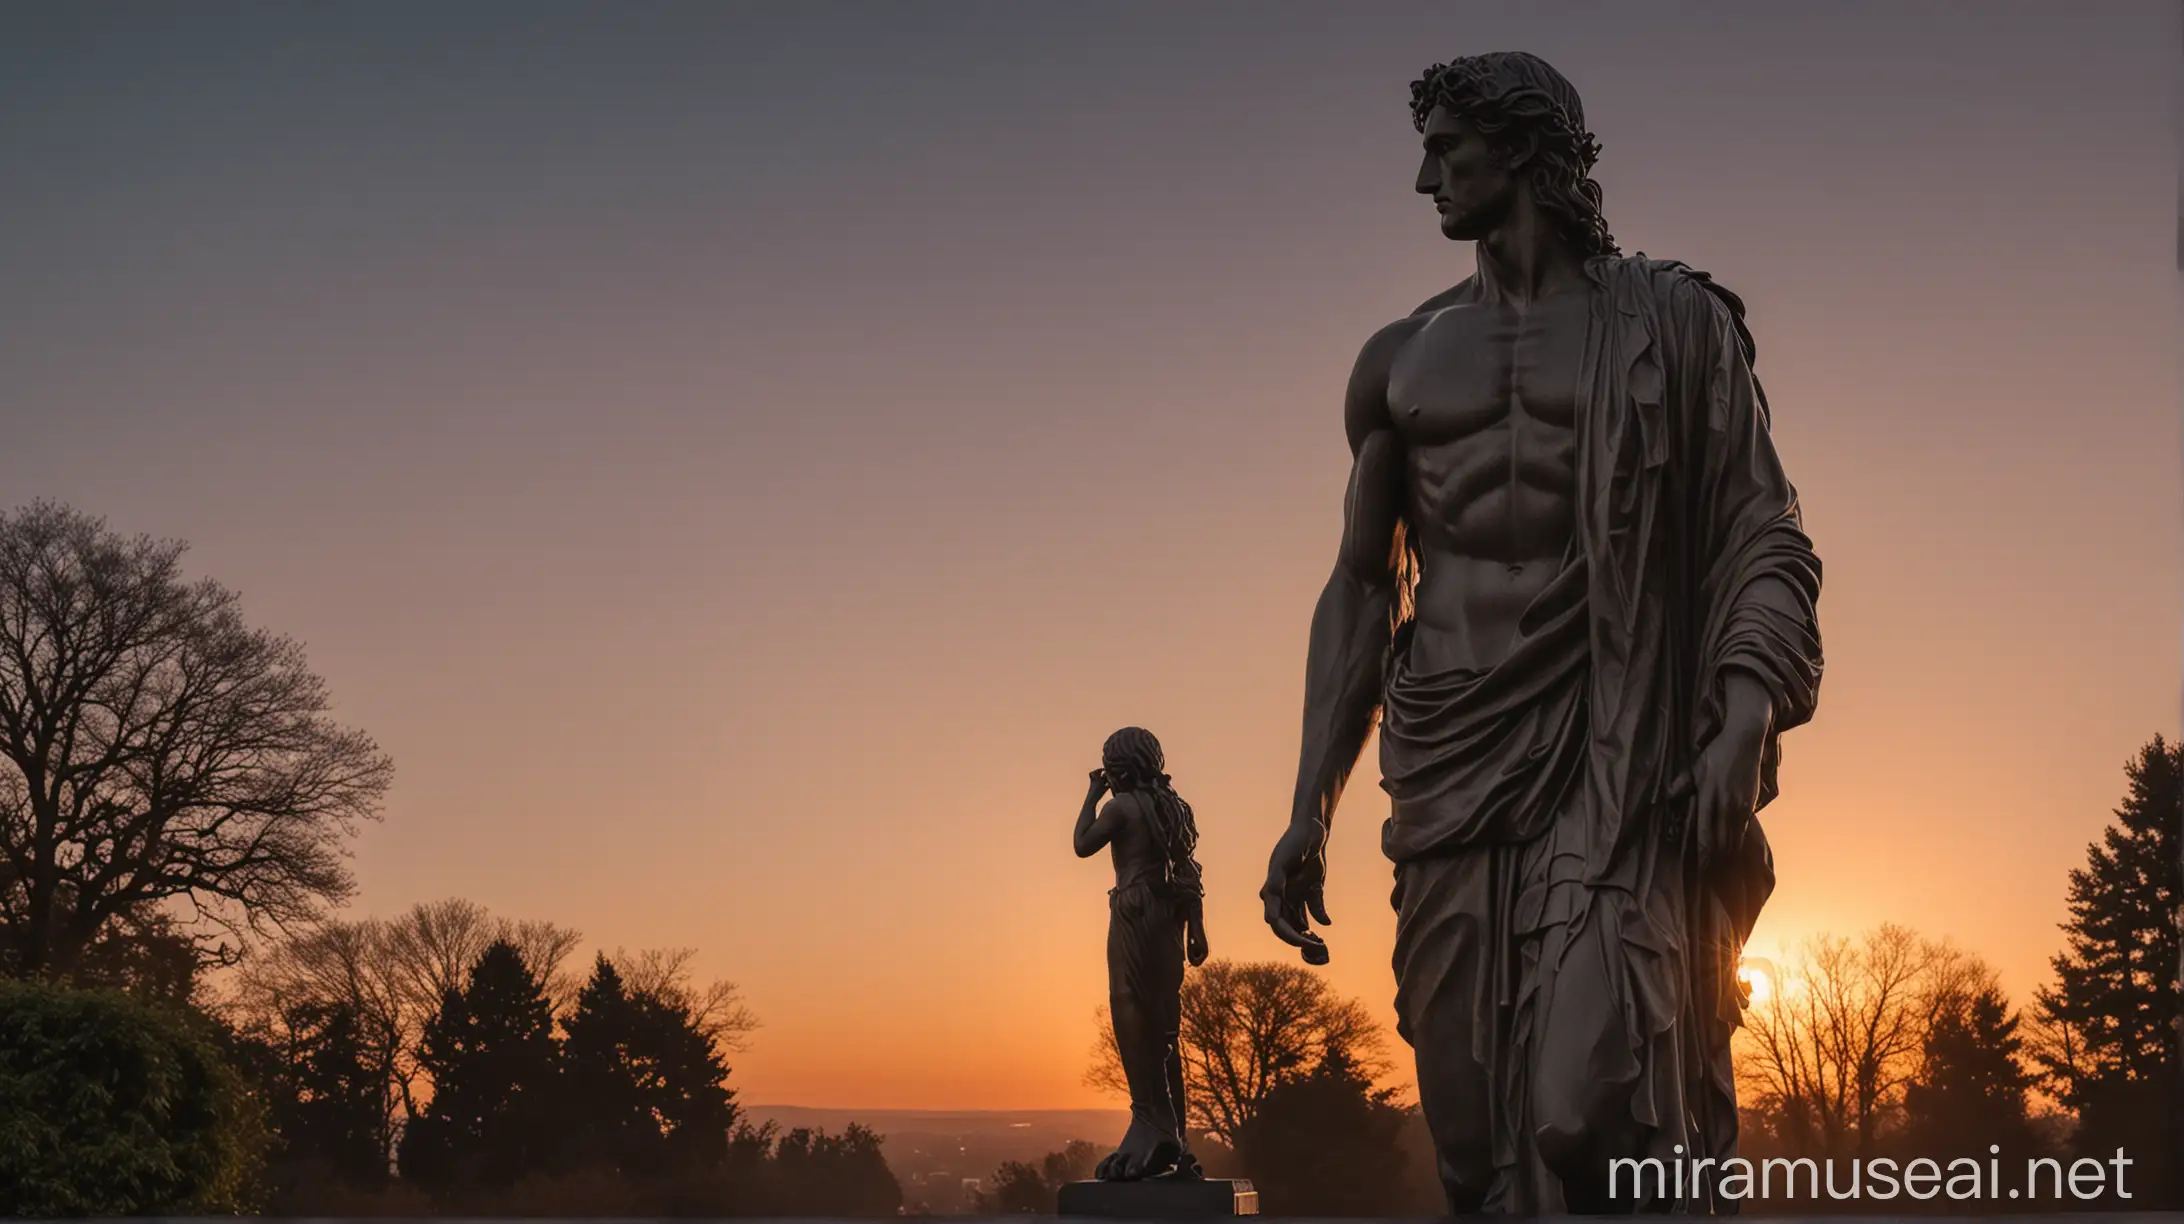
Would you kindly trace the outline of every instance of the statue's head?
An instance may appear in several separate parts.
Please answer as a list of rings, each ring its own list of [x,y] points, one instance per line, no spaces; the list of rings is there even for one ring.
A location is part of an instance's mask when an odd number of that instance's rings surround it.
[[[1424,138],[1425,153],[1416,188],[1434,198],[1446,237],[1475,242],[1525,207],[1538,209],[1580,256],[1620,254],[1601,213],[1602,192],[1590,176],[1601,146],[1585,128],[1582,105],[1573,85],[1543,60],[1523,52],[1495,52],[1435,65],[1411,86],[1414,123]]]
[[[1117,792],[1154,782],[1164,777],[1164,755],[1158,742],[1151,732],[1139,727],[1125,727],[1107,738],[1102,750],[1102,767],[1109,776],[1110,784]]]

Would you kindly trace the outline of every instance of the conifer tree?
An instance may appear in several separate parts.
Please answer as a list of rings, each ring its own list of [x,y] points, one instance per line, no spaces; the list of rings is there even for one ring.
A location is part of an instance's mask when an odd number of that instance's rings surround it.
[[[724,1160],[736,1113],[732,1092],[725,1086],[728,1069],[686,1008],[644,992],[630,993],[615,965],[602,954],[566,1022],[562,1065],[564,1136],[577,1159],[608,1165],[626,1174],[637,1175],[715,1168]]]
[[[658,1170],[681,1171],[718,1167],[727,1157],[729,1140],[739,1115],[733,1092],[726,1085],[729,1070],[713,1043],[686,1008],[675,1002],[640,993],[632,997],[635,1024],[632,1062],[642,1099],[658,1127]]]
[[[641,1150],[654,1127],[635,1083],[630,1064],[634,1010],[616,966],[601,955],[563,1026],[561,1077],[561,1138],[572,1161],[626,1170],[641,1159]]]
[[[1920,1073],[1906,1086],[1901,1147],[1909,1157],[1986,1157],[1996,1144],[2013,1159],[2046,1155],[2039,1134],[2029,1118],[2027,1095],[2032,1077],[2021,1061],[2020,1017],[2012,1012],[1998,986],[1990,982],[1936,1015],[1923,1043]]]
[[[281,1139],[282,1164],[321,1168],[351,1186],[374,1187],[387,1180],[389,1145],[382,1077],[371,1061],[363,1031],[365,1022],[354,1007],[337,1004],[302,1004],[287,1010],[284,1047],[279,1052],[278,1091],[270,1118]]]
[[[1239,1131],[1239,1151],[1267,1209],[1280,1215],[1391,1215],[1399,1213],[1405,1184],[1404,1113],[1388,1089],[1375,1089],[1369,1077],[1343,1053],[1333,1050],[1308,1074],[1284,1081],[1268,1092],[1254,1117]]]
[[[2135,1207],[2161,1206],[2171,1200],[2178,1103],[2176,1022],[2179,1014],[2177,905],[2184,899],[2184,865],[2179,862],[2179,830],[2184,824],[2184,745],[2156,736],[2126,768],[2128,793],[2101,840],[2089,846],[2086,865],[2069,873],[2067,949],[2052,960],[2057,982],[2037,994],[2045,1036],[2035,1054],[2056,1094],[2079,1116],[2073,1145],[2084,1156],[2107,1159],[2121,1146],[2136,1163],[2152,1201],[2134,1191]]]
[[[434,1086],[430,1105],[405,1128],[400,1159],[403,1176],[440,1193],[503,1189],[527,1174],[549,1167],[555,1151],[554,1132],[558,1051],[551,1008],[542,985],[513,944],[503,939],[486,948],[461,991],[448,990],[425,1031],[418,1062]]]

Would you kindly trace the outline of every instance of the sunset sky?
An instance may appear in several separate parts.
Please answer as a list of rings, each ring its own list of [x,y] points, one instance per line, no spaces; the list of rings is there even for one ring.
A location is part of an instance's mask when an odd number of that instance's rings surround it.
[[[1608,221],[1625,249],[1693,262],[1746,298],[1782,452],[1822,560],[1827,671],[1817,721],[1786,739],[1782,799],[1764,814],[1781,875],[1756,950],[1894,919],[1985,954],[2020,999],[2045,978],[2069,870],[2122,794],[2122,765],[2148,737],[2178,732],[2180,499],[2175,224],[2179,18],[2176,3],[1482,4],[525,3],[9,5],[0,28],[0,505],[57,497],[128,530],[190,541],[189,565],[239,590],[252,620],[302,639],[349,722],[374,734],[398,767],[384,819],[355,842],[359,916],[453,895],[579,928],[592,946],[696,946],[705,972],[738,981],[765,1025],[731,1079],[745,1101],[850,1107],[1023,1108],[1106,1104],[1080,1081],[1104,984],[1107,865],[1072,857],[1068,831],[1102,738],[1124,723],[1152,727],[1200,821],[1215,955],[1278,957],[1254,896],[1293,787],[1308,616],[1333,561],[1346,468],[1339,393],[1364,337],[1471,270],[1418,195],[1407,84],[1433,61],[1498,48],[1536,51],[1576,82],[1600,140]],[[1390,868],[1377,847],[1386,805],[1369,746],[1333,830],[1329,979],[1392,1021]]]

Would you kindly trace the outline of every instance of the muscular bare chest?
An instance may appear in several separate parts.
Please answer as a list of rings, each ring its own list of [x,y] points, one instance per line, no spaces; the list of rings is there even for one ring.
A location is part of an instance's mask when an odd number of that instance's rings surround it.
[[[1450,307],[1427,320],[1400,352],[1390,370],[1388,405],[1392,423],[1407,443],[1406,516],[1422,531],[1425,545],[1451,555],[1517,563],[1561,554],[1574,524],[1575,450],[1579,370],[1588,336],[1590,300],[1580,293],[1539,301],[1523,312],[1498,303]]]
[[[1414,447],[1444,445],[1480,435],[1528,425],[1545,441],[1549,435],[1572,431],[1576,420],[1578,371],[1587,338],[1589,303],[1585,295],[1571,294],[1543,301],[1522,312],[1500,303],[1449,306],[1428,320],[1403,348],[1390,372],[1389,405],[1394,425]]]

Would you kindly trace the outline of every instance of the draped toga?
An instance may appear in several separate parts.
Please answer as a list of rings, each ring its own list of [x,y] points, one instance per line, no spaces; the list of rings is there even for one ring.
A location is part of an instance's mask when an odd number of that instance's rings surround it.
[[[1389,649],[1380,733],[1383,785],[1392,800],[1382,845],[1396,865],[1398,1030],[1418,1050],[1420,1091],[1448,1182],[1490,1210],[1555,1213],[1564,1207],[1548,1167],[1560,1146],[1627,1122],[1646,1156],[1735,1156],[1736,1112],[1728,1045],[1741,1010],[1735,960],[1773,883],[1772,857],[1756,824],[1736,858],[1698,878],[1691,804],[1661,801],[1721,725],[1723,674],[1734,667],[1755,675],[1771,694],[1776,719],[1763,748],[1760,807],[1776,796],[1780,733],[1811,719],[1823,662],[1815,612],[1821,571],[1773,444],[1739,300],[1683,264],[1638,256],[1594,258],[1586,267],[1594,288],[1578,385],[1575,533],[1558,571],[1522,615],[1511,653],[1493,668],[1425,673],[1412,667],[1405,625]],[[1750,597],[1761,578],[1794,593],[1794,614]],[[1605,1084],[1628,1117],[1594,1117]],[[1702,1199],[1647,1204],[1658,1209],[1734,1209]],[[1435,303],[1479,301],[1476,277]]]

